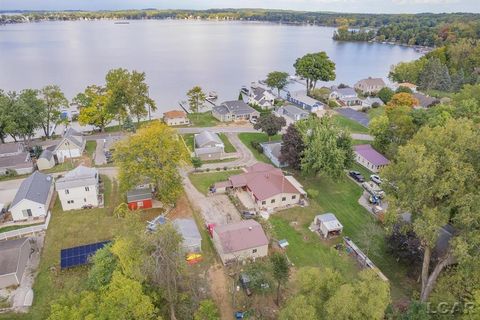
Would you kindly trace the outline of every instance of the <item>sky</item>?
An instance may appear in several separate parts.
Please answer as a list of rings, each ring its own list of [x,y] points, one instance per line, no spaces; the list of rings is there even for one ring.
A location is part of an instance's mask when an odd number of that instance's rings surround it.
[[[198,9],[221,8],[259,8],[316,11],[353,12],[358,13],[408,13],[431,12],[437,13],[442,12],[471,12],[480,13],[480,0],[0,0],[0,10],[110,10],[151,8],[166,9]]]

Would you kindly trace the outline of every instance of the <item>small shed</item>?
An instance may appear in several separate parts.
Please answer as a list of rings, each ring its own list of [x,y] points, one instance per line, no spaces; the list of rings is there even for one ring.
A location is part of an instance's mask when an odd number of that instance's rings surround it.
[[[43,150],[40,156],[36,162],[37,166],[39,170],[47,170],[53,168],[55,165],[54,153],[49,149],[48,148],[44,150]]]
[[[183,238],[183,247],[186,253],[196,253],[201,252],[201,246],[202,240],[201,235],[194,220],[192,219],[177,219],[173,221],[173,224]]]
[[[127,200],[128,206],[130,210],[145,209],[147,209],[152,208],[153,204],[152,198],[153,198],[151,189],[148,186],[147,188],[143,188],[133,189],[127,192]]]
[[[317,215],[314,220],[314,225],[313,229],[318,232],[322,235],[324,239],[328,239],[337,236],[341,234],[343,229],[343,225],[339,221],[334,214],[330,213],[325,213],[327,214]]]

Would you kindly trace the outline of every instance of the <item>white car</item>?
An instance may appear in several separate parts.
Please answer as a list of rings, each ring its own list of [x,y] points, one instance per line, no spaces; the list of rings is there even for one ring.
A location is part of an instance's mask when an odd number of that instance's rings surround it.
[[[377,184],[380,185],[382,182],[381,178],[379,177],[381,176],[375,175],[371,175],[370,177],[371,181],[372,181]]]

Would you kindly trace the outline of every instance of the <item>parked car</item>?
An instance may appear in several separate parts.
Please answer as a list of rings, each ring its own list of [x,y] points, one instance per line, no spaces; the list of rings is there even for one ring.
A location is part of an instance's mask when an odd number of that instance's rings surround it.
[[[250,118],[249,122],[250,120],[250,123],[255,124],[257,123],[257,118]]]
[[[363,176],[362,176],[360,172],[356,171],[349,171],[349,173],[350,177],[351,177],[355,180],[360,183],[363,183],[365,180]]]
[[[250,211],[243,211],[242,213],[242,217],[245,219],[252,219],[257,215],[254,212]]]
[[[380,199],[383,199],[385,195],[385,192],[376,184],[372,182],[366,182],[362,183],[363,188],[371,195]]]
[[[382,184],[383,181],[382,180],[379,175],[374,175],[376,174],[370,176],[370,180],[379,185]]]

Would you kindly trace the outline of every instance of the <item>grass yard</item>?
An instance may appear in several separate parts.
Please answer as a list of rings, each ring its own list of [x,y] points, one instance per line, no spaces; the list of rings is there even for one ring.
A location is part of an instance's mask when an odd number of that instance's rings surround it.
[[[194,134],[192,133],[188,133],[190,134],[186,134],[182,135],[184,141],[186,145],[190,152],[193,152],[194,150]]]
[[[374,217],[358,204],[358,200],[362,194],[362,188],[345,175],[337,179],[333,179],[321,176],[317,177],[299,178],[309,196],[311,206],[304,208],[298,207],[279,212],[270,218],[278,239],[288,239],[290,245],[287,251],[290,258],[297,266],[307,266],[332,267],[340,270],[347,275],[352,272],[351,265],[338,257],[338,253],[332,248],[335,243],[343,240],[338,238],[328,243],[320,239],[307,229],[315,215],[330,212],[334,213],[344,227],[343,235],[348,236],[359,246],[390,280],[392,287],[392,299],[399,299],[409,296],[412,290],[412,286],[406,277],[406,270],[399,265],[394,258],[386,252],[385,234],[383,228],[379,225]],[[296,221],[297,225],[291,225],[292,221]],[[357,170],[361,168],[353,167]]]
[[[269,140],[268,136],[264,133],[239,133],[238,137],[246,147],[250,149],[256,159],[259,161],[267,163],[271,163],[269,159],[262,153],[261,153],[251,145],[252,142],[256,142],[261,143],[269,141]],[[271,136],[271,141],[280,140],[281,140],[281,135],[276,135],[272,137]]]
[[[347,129],[351,132],[354,133],[368,133],[368,128],[362,125],[355,121],[338,114],[337,114],[333,116],[334,123],[338,126],[342,128]]]
[[[43,222],[41,222],[39,223],[30,224],[24,225],[14,225],[0,228],[0,233],[11,231],[24,228],[30,227],[43,224]]]
[[[189,178],[193,185],[202,193],[207,194],[210,186],[217,182],[224,181],[228,179],[232,175],[239,174],[243,172],[242,170],[229,170],[227,171],[212,171],[208,173],[193,173],[189,174]]]
[[[224,145],[224,149],[225,153],[233,153],[237,151],[230,141],[225,133],[220,133],[218,134]]]
[[[370,108],[367,113],[370,119],[372,119],[378,116],[380,116],[384,114],[385,112],[385,106],[381,106],[377,108]]]
[[[88,141],[86,142],[85,151],[90,159],[93,159],[93,156],[96,150],[97,143],[94,139],[93,141]]]
[[[188,114],[188,117],[191,123],[191,126],[198,127],[210,127],[218,125],[221,122],[217,120],[217,119],[213,117],[210,111],[209,112],[199,113],[192,113]]]

